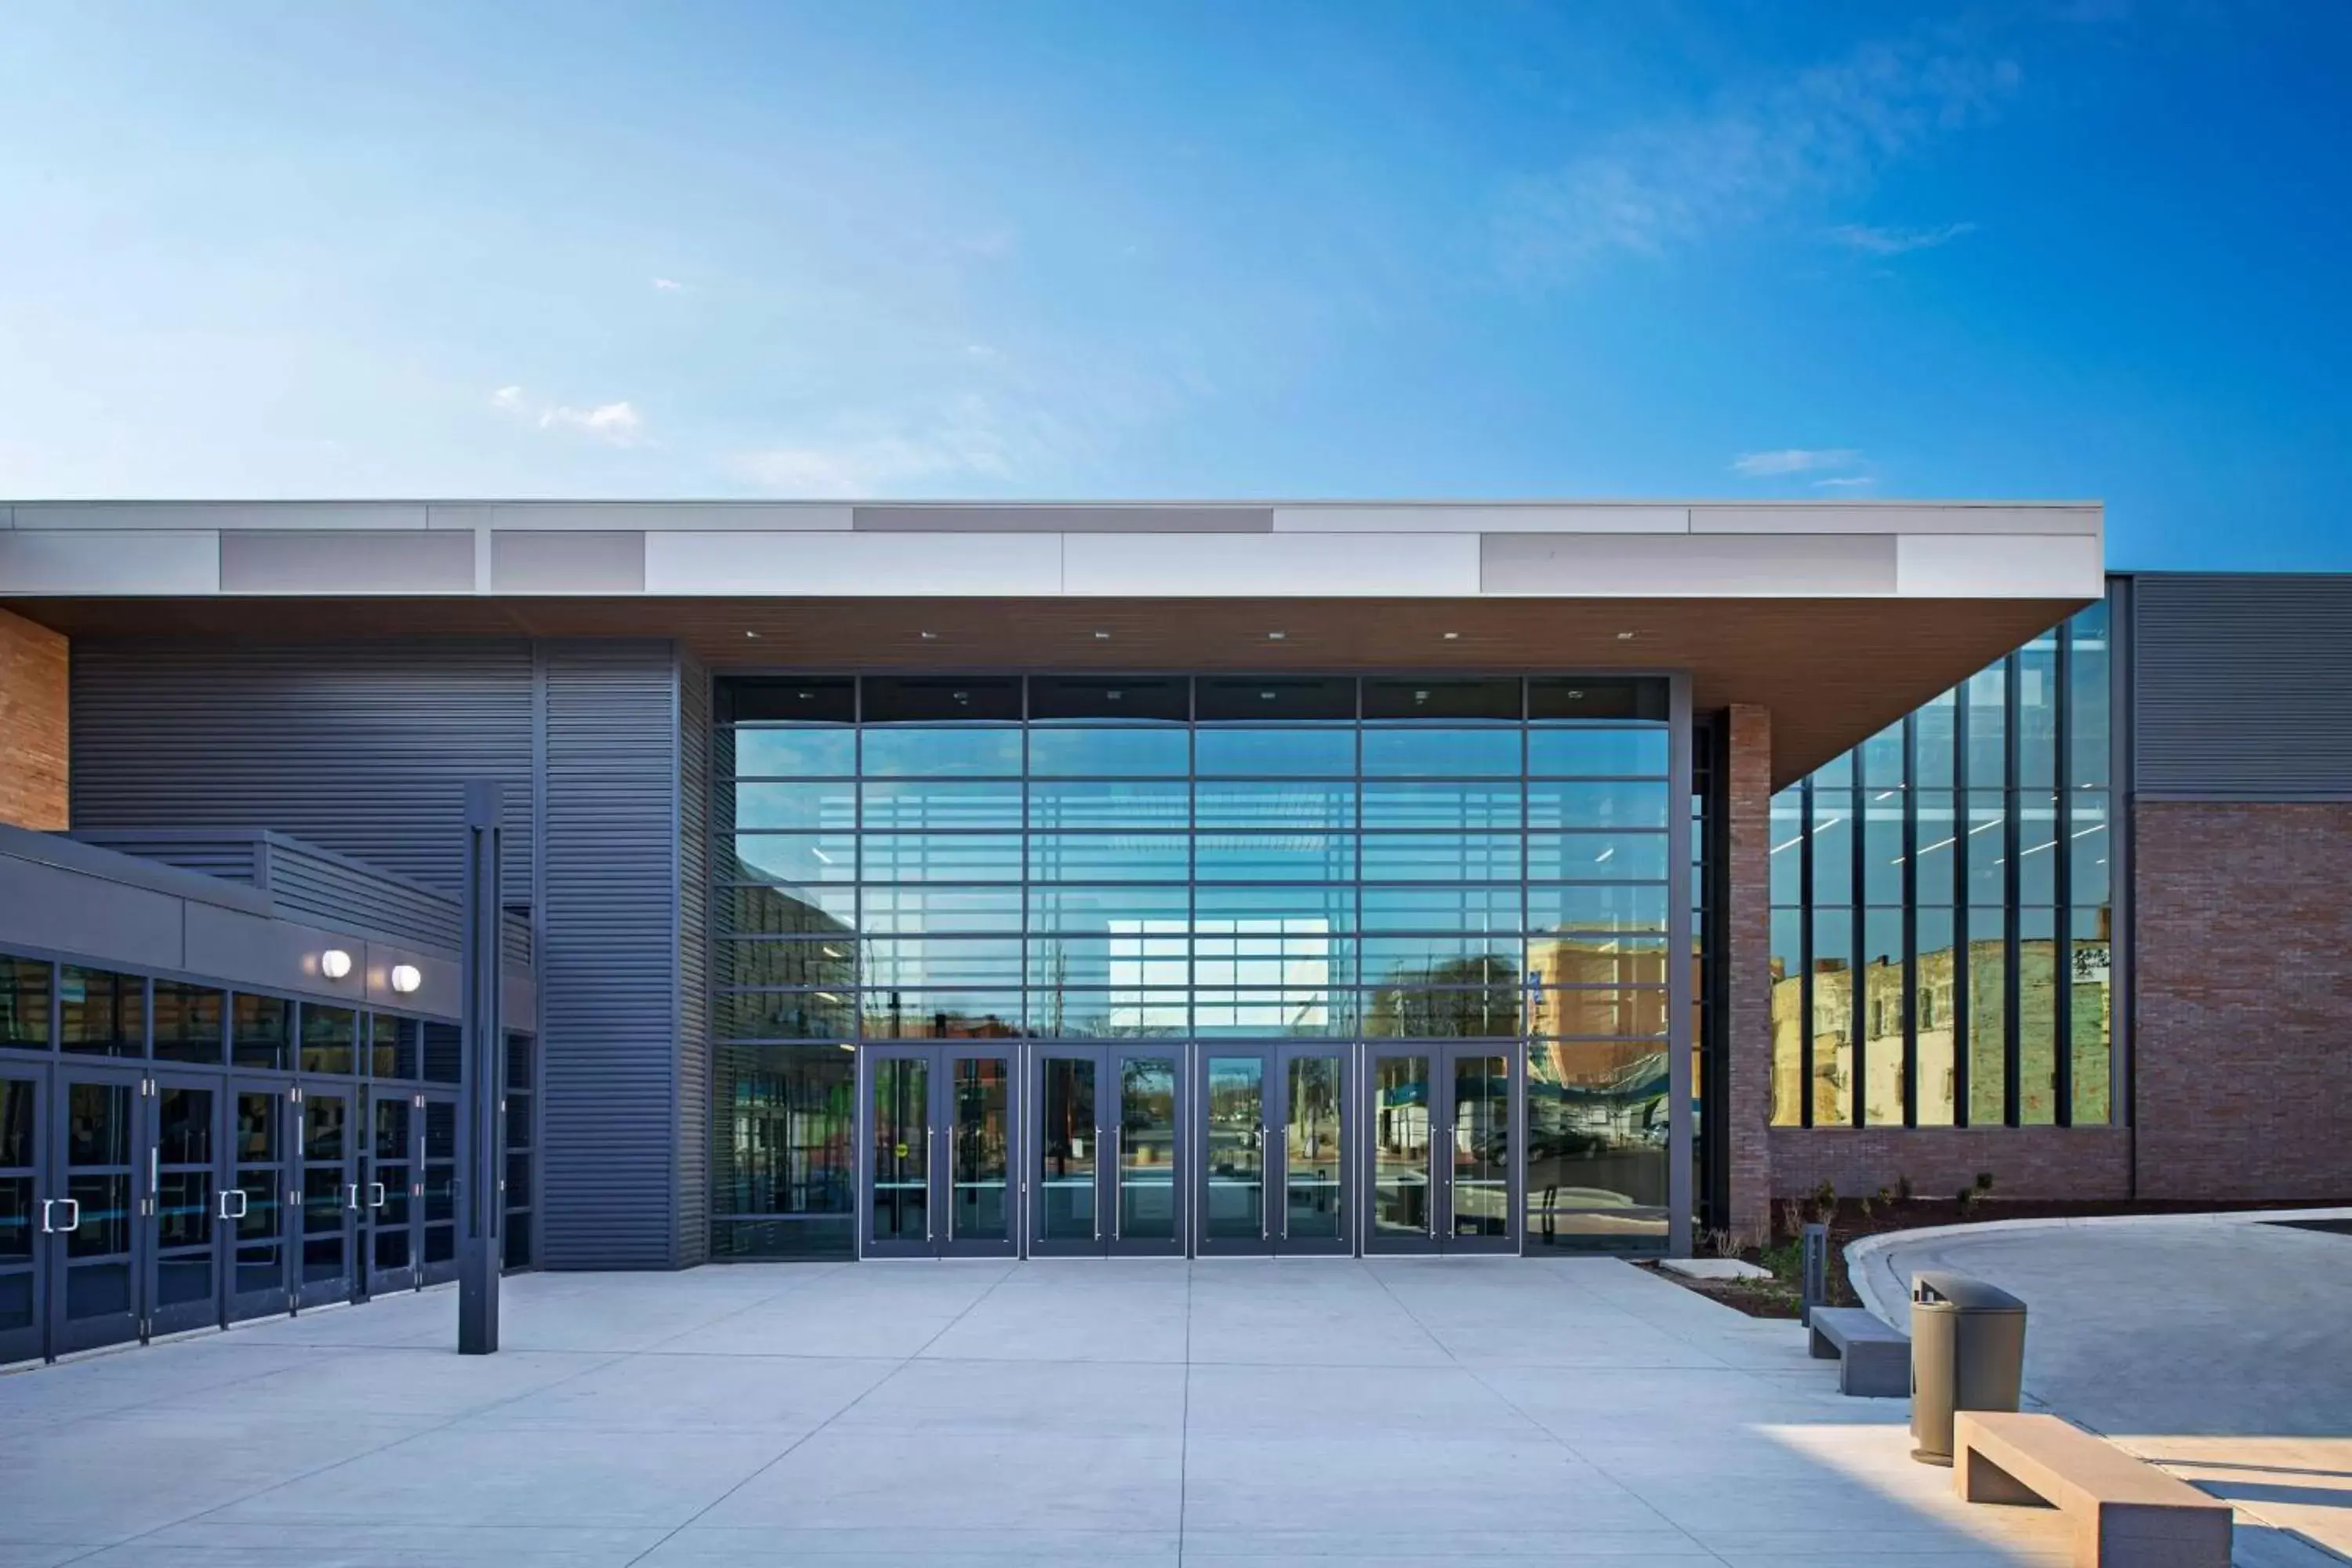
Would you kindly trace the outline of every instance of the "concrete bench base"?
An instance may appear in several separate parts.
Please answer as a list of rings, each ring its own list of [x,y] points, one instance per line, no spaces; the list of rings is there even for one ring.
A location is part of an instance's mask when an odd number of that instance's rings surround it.
[[[2067,1514],[2077,1527],[2074,1562],[2081,1568],[2104,1564],[2147,1568],[2229,1568],[2233,1542],[2230,1506],[2055,1416],[2037,1414],[1963,1411],[1955,1414],[1955,1489],[1969,1502],[2047,1504]]]
[[[1840,1393],[1852,1396],[1906,1397],[1910,1392],[1909,1340],[1864,1309],[1815,1307],[1810,1316],[1809,1352],[1816,1359],[1840,1359]]]

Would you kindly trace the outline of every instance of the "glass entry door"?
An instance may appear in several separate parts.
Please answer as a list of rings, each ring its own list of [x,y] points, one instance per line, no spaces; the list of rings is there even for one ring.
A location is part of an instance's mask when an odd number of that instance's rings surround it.
[[[224,1323],[229,1270],[227,1177],[226,1086],[218,1079],[158,1074],[148,1100],[153,1121],[148,1153],[153,1243],[144,1262],[150,1333],[163,1334]]]
[[[1347,1048],[1318,1045],[1244,1048],[1203,1047],[1196,1098],[1201,1110],[1198,1252],[1203,1255],[1240,1253],[1347,1253],[1352,1249],[1345,1124],[1349,1059]]]
[[[51,1134],[45,1116],[47,1068],[15,1068],[0,1062],[0,1364],[42,1356],[49,1244],[43,1233],[44,1198],[47,1194],[46,1153]]]
[[[421,1102],[413,1091],[372,1088],[366,1091],[367,1112],[362,1132],[360,1235],[357,1241],[369,1295],[412,1289],[417,1282],[418,1240],[415,1220],[421,1194],[416,1180]]]
[[[1181,1054],[1172,1046],[1034,1047],[1031,1070],[1033,1119],[1027,1169],[1031,1212],[1030,1251],[1033,1256],[1108,1255],[1181,1255],[1184,1235]]]
[[[137,1075],[60,1068],[55,1077],[49,1145],[49,1176],[37,1206],[41,1239],[50,1249],[47,1284],[52,1331],[48,1351],[54,1356],[138,1338],[141,1332],[139,1262],[136,1217],[143,1207],[144,1145],[141,1122],[144,1084]]]
[[[358,1293],[357,1247],[361,1189],[358,1173],[360,1136],[355,1091],[348,1088],[328,1089],[305,1084],[296,1107],[299,1129],[299,1159],[301,1173],[297,1305],[307,1306],[352,1300]]]
[[[415,1098],[412,1113],[418,1117],[416,1155],[418,1284],[430,1285],[455,1279],[457,1272],[457,1219],[459,1150],[459,1096],[454,1091],[426,1089]]]
[[[1009,1047],[947,1046],[869,1047],[864,1052],[863,1142],[867,1152],[863,1209],[864,1252],[868,1256],[1010,1256],[1017,1249],[1017,1205],[1013,1178],[1015,1129],[1014,1058]]]
[[[1481,1041],[1410,1046],[1375,1045],[1366,1047],[1362,1147],[1369,1175],[1363,1235],[1366,1252],[1517,1251],[1518,1247],[1515,1120],[1520,1063],[1515,1042]]]
[[[289,1309],[291,1276],[289,1199],[298,1189],[289,1173],[290,1125],[295,1108],[289,1090],[264,1083],[232,1080],[227,1086],[227,1173],[215,1209],[228,1233],[227,1318],[232,1321],[284,1312]]]

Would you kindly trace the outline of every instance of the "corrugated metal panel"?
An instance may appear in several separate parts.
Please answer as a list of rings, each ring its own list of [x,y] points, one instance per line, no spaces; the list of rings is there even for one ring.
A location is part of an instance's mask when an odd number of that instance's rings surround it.
[[[2148,575],[2134,578],[2135,769],[2141,796],[2282,799],[2352,796],[2352,576]]]
[[[677,1086],[678,1137],[678,1261],[682,1267],[707,1261],[709,1254],[709,1140],[711,1129],[709,1050],[708,833],[711,710],[709,672],[696,661],[682,658],[678,668],[679,784],[677,794],[678,868]]]
[[[339,857],[321,854],[304,845],[276,837],[269,844],[266,891],[275,904],[287,910],[455,950],[461,946],[462,919],[457,902],[411,882],[378,876]]]
[[[544,649],[545,760],[541,983],[544,1082],[541,1242],[549,1268],[667,1268],[676,1262],[677,1232],[677,940],[674,922],[678,857],[677,673],[669,643],[549,643]]]
[[[71,799],[74,827],[268,827],[457,894],[462,876],[462,784],[474,777],[502,782],[510,822],[530,821],[530,655],[522,640],[268,646],[170,640],[77,638],[72,650]],[[529,901],[529,835],[515,834],[505,867],[508,900]]]

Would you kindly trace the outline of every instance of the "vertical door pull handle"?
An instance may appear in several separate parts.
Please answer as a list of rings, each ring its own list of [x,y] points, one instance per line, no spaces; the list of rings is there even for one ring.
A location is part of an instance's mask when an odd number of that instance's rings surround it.
[[[44,1201],[44,1229],[58,1234],[69,1234],[79,1229],[81,1206],[79,1200],[68,1197]],[[48,1224],[48,1206],[53,1204],[62,1204],[70,1211],[68,1221],[64,1226],[53,1226]]]
[[[357,1210],[362,1206],[359,1200],[360,1186],[356,1184],[347,1184],[347,1209]]]
[[[378,1182],[369,1184],[370,1196],[368,1206],[372,1209],[379,1209],[384,1206],[386,1199],[386,1189],[384,1184]]]
[[[219,1209],[218,1217],[225,1220],[241,1219],[247,1215],[250,1205],[247,1193],[241,1188],[224,1189],[219,1195]],[[233,1198],[236,1207],[232,1211],[229,1205]]]

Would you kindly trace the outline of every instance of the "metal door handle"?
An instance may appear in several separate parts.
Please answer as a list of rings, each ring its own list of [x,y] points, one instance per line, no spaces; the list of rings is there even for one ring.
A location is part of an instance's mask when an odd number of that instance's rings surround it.
[[[1271,1217],[1269,1210],[1269,1163],[1265,1156],[1268,1146],[1266,1127],[1261,1124],[1256,1131],[1258,1148],[1260,1158],[1259,1171],[1261,1199],[1261,1240],[1271,1240]]]
[[[347,1184],[347,1208],[354,1211],[360,1208],[359,1197],[360,1186],[356,1184]]]
[[[1120,1131],[1114,1128],[1109,1138],[1109,1150],[1112,1194],[1113,1238],[1115,1242],[1122,1239],[1123,1199],[1122,1172],[1119,1163]]]
[[[927,1191],[925,1207],[927,1244],[935,1239],[935,1210],[937,1205],[930,1200],[929,1190],[936,1190],[937,1144],[940,1130],[935,1127],[929,1130],[927,1139],[928,1158],[925,1177]]]
[[[369,1184],[371,1197],[368,1206],[372,1209],[379,1209],[384,1206],[386,1199],[386,1189],[384,1184],[377,1182]]]
[[[79,1200],[70,1198],[43,1199],[43,1231],[47,1234],[68,1234],[79,1229],[80,1213]],[[61,1226],[50,1224],[50,1211],[53,1206],[60,1204],[67,1205],[71,1211],[69,1222]]]
[[[248,1196],[243,1189],[233,1188],[225,1190],[219,1194],[219,1212],[217,1217],[225,1220],[240,1219],[247,1216],[249,1206]],[[229,1210],[230,1198],[236,1199],[236,1207],[234,1213]]]

